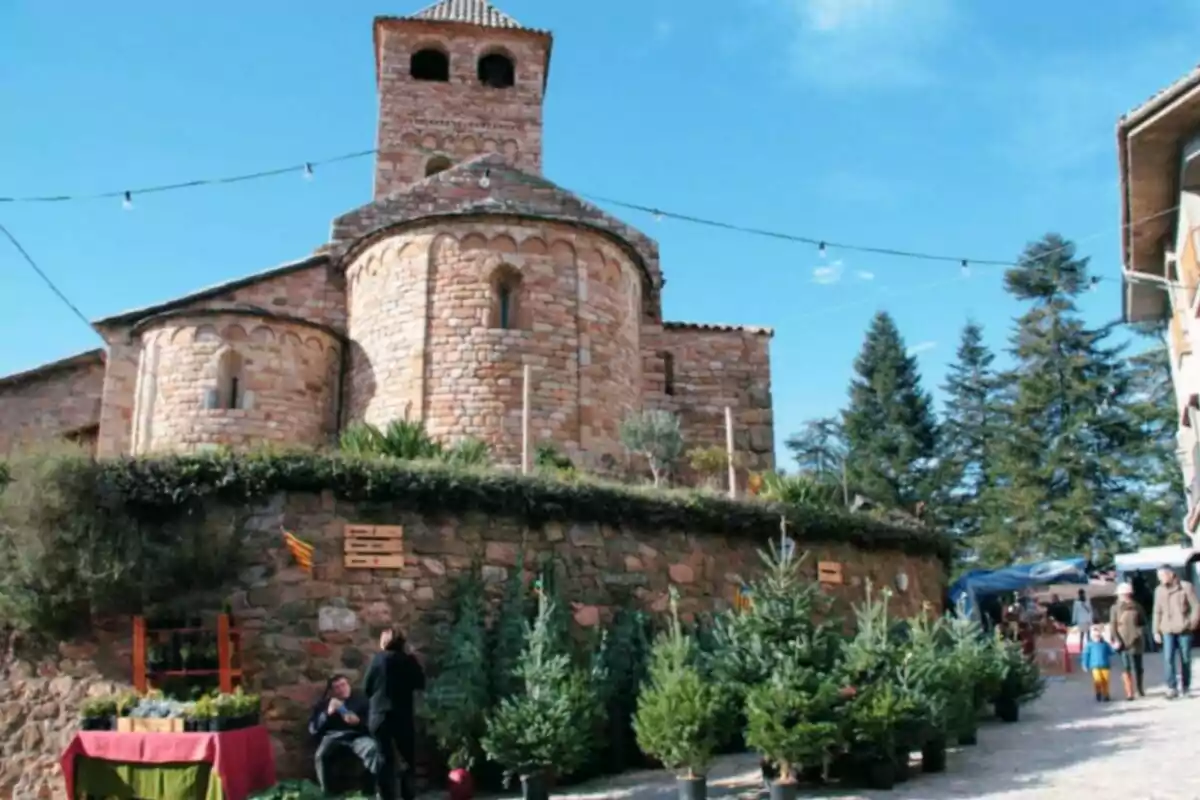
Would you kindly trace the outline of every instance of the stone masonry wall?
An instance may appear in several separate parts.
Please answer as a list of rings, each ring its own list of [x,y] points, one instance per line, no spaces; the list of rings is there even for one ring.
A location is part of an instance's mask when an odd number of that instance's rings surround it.
[[[380,111],[375,184],[375,197],[387,196],[424,177],[429,160],[440,153],[456,163],[482,153],[499,153],[512,165],[536,174],[542,169],[542,106],[550,39],[537,33],[489,27],[440,25],[407,20],[379,20],[376,24]],[[508,88],[491,88],[480,83],[477,76],[477,60],[491,53],[502,53],[515,63],[515,85]],[[449,82],[414,80],[410,75],[411,54],[430,47],[449,55]]]
[[[474,436],[490,443],[499,459],[516,464],[521,453],[522,365],[532,366],[531,423],[534,443],[551,442],[593,469],[621,456],[619,421],[641,404],[640,324],[642,280],[625,252],[594,232],[554,223],[492,224],[461,222],[447,232],[447,225],[407,231],[369,246],[349,267],[351,360],[348,419],[382,425],[406,415],[424,419],[431,434],[442,436]],[[496,328],[496,281],[505,273],[516,279],[513,323],[509,329]]]
[[[142,333],[142,358],[138,381],[133,453],[182,452],[213,445],[244,446],[269,443],[320,446],[328,443],[337,432],[336,399],[341,359],[339,339],[326,330],[296,321],[232,313],[212,315],[208,313],[169,317]],[[227,396],[233,387],[222,380],[222,372],[237,380],[236,405],[230,408]]]
[[[425,518],[410,512],[360,508],[325,495],[281,495],[251,513],[252,550],[260,560],[244,572],[232,597],[236,625],[246,630],[248,685],[265,696],[265,718],[275,737],[280,777],[311,776],[311,746],[303,726],[328,674],[341,671],[359,682],[381,625],[399,624],[407,630],[414,645],[427,653],[435,649],[434,628],[449,619],[453,577],[479,559],[492,601],[498,602],[505,579],[517,568],[530,578],[543,563],[553,563],[578,624],[591,626],[607,620],[614,609],[626,603],[657,612],[665,611],[669,585],[678,586],[684,615],[727,607],[741,583],[761,569],[756,552],[764,543],[674,531],[615,530],[588,524],[556,524],[534,531],[515,521],[478,516]],[[0,668],[0,744],[6,755],[0,762],[0,792],[23,780],[21,798],[40,797],[58,784],[55,762],[72,729],[81,699],[108,681],[128,682],[128,661],[110,655],[126,645],[117,638],[73,645],[51,658],[29,663],[9,654]],[[828,587],[842,607],[861,598],[868,579],[876,586],[896,586],[899,572],[908,575],[907,591],[897,593],[890,606],[896,615],[915,615],[926,601],[940,607],[945,576],[938,560],[892,552],[864,552],[847,545],[802,546],[811,553],[805,568],[814,574],[818,560],[842,563],[844,584]],[[348,570],[341,564],[345,524],[403,524],[408,564],[403,570]],[[278,539],[281,525],[315,546],[314,571],[310,577],[295,567]]]
[[[210,309],[235,305],[248,306],[297,317],[341,331],[346,329],[346,303],[343,278],[339,270],[325,257],[318,257],[255,280],[238,282],[224,291],[217,291],[183,304],[162,306],[162,310],[181,308]],[[98,325],[110,346],[103,392],[98,451],[103,458],[131,453],[133,441],[133,420],[141,353],[141,338],[130,334],[130,327],[136,316],[124,315]]]
[[[101,397],[104,378],[104,353],[98,349],[25,373],[0,380],[0,456],[19,445],[74,434],[89,438],[85,432],[99,423]]]

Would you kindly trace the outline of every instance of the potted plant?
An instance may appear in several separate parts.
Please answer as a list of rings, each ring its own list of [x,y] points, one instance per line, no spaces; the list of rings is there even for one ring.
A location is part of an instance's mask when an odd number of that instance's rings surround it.
[[[192,703],[185,724],[185,730],[192,732],[207,732],[212,730],[212,725],[215,714],[215,708],[213,698],[206,696],[202,696]]]
[[[212,702],[213,714],[210,726],[211,731],[219,732],[233,730],[238,727],[238,719],[240,712],[239,702],[233,694],[222,693],[213,698]]]
[[[867,786],[874,789],[891,789],[896,782],[897,734],[913,715],[913,703],[890,681],[881,681],[860,689],[851,703],[846,718],[846,739],[849,757],[857,766]]]
[[[115,716],[120,717],[127,717],[131,716],[133,709],[138,705],[139,697],[137,693],[132,691],[128,691],[120,693],[116,697],[116,703]]]
[[[598,711],[594,693],[586,674],[574,667],[566,654],[553,652],[552,603],[540,592],[537,617],[517,665],[518,688],[516,693],[503,699],[486,720],[486,732],[480,743],[487,756],[503,768],[506,778],[519,777],[524,800],[548,800],[548,779],[553,769],[567,775],[582,765],[591,747],[591,735]]]
[[[114,726],[114,717],[117,711],[117,698],[110,696],[91,697],[83,702],[81,709],[81,729],[88,731],[112,730]]]
[[[745,734],[746,744],[761,754],[765,761],[773,765],[778,772],[769,786],[771,800],[795,800],[797,789],[797,772],[812,765],[823,765],[828,761],[839,741],[839,709],[846,698],[834,682],[816,671],[783,661],[766,681],[754,687],[747,693],[745,709],[747,724]]]
[[[163,645],[156,643],[148,647],[147,656],[147,668],[152,673],[158,673],[163,671],[167,668]]]
[[[991,653],[992,647],[984,635],[978,623],[966,616],[961,615],[947,618],[945,629],[949,646],[945,656],[947,667],[952,673],[953,695],[950,710],[951,731],[961,746],[974,746],[977,742],[977,735],[980,705],[985,701],[998,683],[999,673]]]
[[[923,709],[925,720],[919,739],[922,772],[939,773],[946,769],[947,737],[952,728],[951,713],[958,687],[953,666],[948,660],[947,641],[943,622],[930,614],[927,607],[924,613],[909,620],[909,648],[902,673],[902,681]]]
[[[672,587],[670,594],[670,614],[668,630],[660,636],[653,648],[648,679],[639,693],[634,724],[635,735],[642,751],[676,772],[679,800],[706,800],[706,771],[720,739],[722,700],[714,683],[706,679],[696,667],[693,640],[683,633],[678,615],[676,590]]]
[[[456,588],[456,617],[450,631],[448,644],[438,664],[437,675],[429,682],[421,709],[430,733],[442,752],[447,754],[449,773],[449,794],[452,800],[469,800],[475,791],[471,770],[477,761],[490,699],[488,689],[488,667],[484,621],[485,609],[482,580],[476,567],[460,579]]]

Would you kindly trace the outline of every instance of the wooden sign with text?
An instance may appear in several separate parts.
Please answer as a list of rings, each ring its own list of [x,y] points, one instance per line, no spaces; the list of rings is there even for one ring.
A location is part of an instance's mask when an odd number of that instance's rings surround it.
[[[344,529],[344,564],[346,568],[367,569],[402,569],[405,565],[403,531],[403,526],[381,525],[346,525]]]
[[[842,565],[837,562],[818,562],[818,579],[821,584],[832,584],[839,585],[843,583]]]

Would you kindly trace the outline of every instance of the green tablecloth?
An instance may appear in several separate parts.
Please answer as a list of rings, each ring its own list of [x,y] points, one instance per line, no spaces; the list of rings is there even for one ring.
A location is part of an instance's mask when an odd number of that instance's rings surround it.
[[[77,756],[75,760],[75,800],[84,800],[89,797],[104,800],[225,800],[220,779],[212,773],[212,765],[207,763],[151,764],[129,764]]]

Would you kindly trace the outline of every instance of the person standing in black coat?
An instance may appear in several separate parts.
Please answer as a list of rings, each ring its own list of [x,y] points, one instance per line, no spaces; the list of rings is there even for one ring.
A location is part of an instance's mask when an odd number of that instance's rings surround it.
[[[365,690],[369,703],[368,728],[376,743],[379,755],[378,786],[380,800],[394,800],[398,751],[403,761],[401,795],[404,800],[413,800],[415,793],[413,774],[415,758],[415,722],[414,693],[425,689],[425,675],[423,669],[408,647],[403,633],[397,627],[382,631],[379,642],[381,650],[372,658],[365,675]]]

